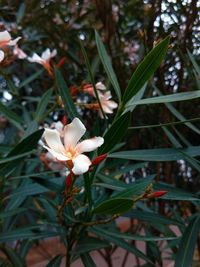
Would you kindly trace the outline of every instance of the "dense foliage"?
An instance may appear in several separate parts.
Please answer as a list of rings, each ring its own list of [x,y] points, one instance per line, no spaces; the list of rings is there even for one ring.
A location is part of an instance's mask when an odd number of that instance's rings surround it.
[[[199,22],[199,2],[195,0],[180,1],[176,0],[114,1],[109,0],[79,1],[1,1],[0,44],[0,155],[0,244],[0,266],[28,266],[26,258],[30,251],[39,241],[58,236],[66,248],[66,252],[53,255],[46,266],[61,266],[61,262],[68,266],[79,257],[85,266],[98,266],[90,252],[97,250],[105,260],[108,266],[112,266],[112,256],[118,247],[127,250],[121,265],[125,267],[129,252],[136,257],[137,266],[165,266],[167,258],[175,262],[176,267],[188,267],[192,265],[195,246],[200,241],[198,235],[200,223],[199,206],[199,175],[200,169],[199,122],[200,70],[198,65],[200,48],[198,40]],[[120,221],[125,218],[126,222],[131,222],[126,232],[120,231]],[[141,250],[138,241],[145,242],[145,249]],[[82,135],[84,141],[78,142]]]

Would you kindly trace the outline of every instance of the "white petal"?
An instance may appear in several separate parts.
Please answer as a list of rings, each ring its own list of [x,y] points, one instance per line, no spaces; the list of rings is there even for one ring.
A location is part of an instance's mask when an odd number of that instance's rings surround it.
[[[11,36],[8,31],[2,31],[4,32],[0,32],[0,43],[3,42],[1,43],[8,42],[11,40]]]
[[[17,43],[21,38],[22,37],[17,37],[16,39],[12,40],[11,39],[8,43],[9,46],[15,46]]]
[[[86,129],[82,122],[77,118],[75,118],[72,122],[64,127],[64,140],[65,148],[67,149],[69,147],[75,147],[78,142],[84,134],[86,130]]]
[[[46,61],[47,59],[48,61],[51,57],[50,49],[48,48],[42,53],[41,58]]]
[[[51,58],[55,57],[57,54],[57,50],[55,48],[51,53]]]
[[[101,137],[93,137],[95,138],[88,139],[83,141],[76,146],[78,147],[76,147],[79,153],[94,151],[95,150],[104,143],[104,139]]]
[[[115,102],[111,100],[110,100],[108,101],[107,102],[107,106],[112,109],[113,109],[117,108],[118,104]]]
[[[29,62],[35,62],[40,64],[44,63],[43,62],[42,58],[37,54],[35,53],[31,56],[33,57],[29,57],[27,58]]]
[[[107,103],[102,103],[102,107],[104,112],[108,114],[112,114],[113,112],[113,111],[108,105],[107,107]]]
[[[97,82],[99,83],[96,83],[96,88],[99,90],[106,90],[106,89],[105,85],[101,82]]]
[[[0,61],[1,63],[4,59],[4,53],[1,49],[0,51]]]
[[[90,159],[86,156],[82,154],[81,154],[76,157],[76,158],[72,160],[74,165],[72,169],[72,171],[75,175],[79,175],[84,173],[88,171],[91,164],[91,163]]]
[[[43,136],[46,142],[50,149],[54,150],[55,152],[63,154],[64,152],[65,154],[65,150],[63,145],[61,141],[59,132],[55,129],[48,129],[46,128],[44,132]]]
[[[66,161],[70,159],[69,158],[61,153],[57,152],[54,150],[46,146],[42,146],[49,151],[53,156],[54,157],[58,160],[62,161]]]

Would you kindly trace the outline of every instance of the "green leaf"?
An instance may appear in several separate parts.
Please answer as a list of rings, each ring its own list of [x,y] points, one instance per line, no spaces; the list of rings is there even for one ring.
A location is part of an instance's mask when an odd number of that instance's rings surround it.
[[[187,148],[181,149],[169,148],[149,149],[145,149],[128,151],[116,152],[109,155],[107,156],[110,158],[118,158],[130,160],[154,161],[175,161],[184,158],[183,153],[188,154],[188,155],[193,157],[198,156],[200,155],[200,146],[192,146]]]
[[[192,266],[193,256],[196,243],[197,240],[200,227],[200,215],[196,215],[191,221],[187,227],[181,239],[180,245],[178,250],[177,253],[175,263],[175,267],[187,267]]]
[[[15,156],[10,157],[6,157],[6,158],[0,160],[0,164],[6,163],[10,162],[15,161],[18,159],[20,159],[29,155],[34,151],[28,151],[30,152],[26,152]]]
[[[21,83],[20,84],[18,88],[21,88],[27,85],[31,82],[39,77],[44,71],[44,69],[41,69],[39,70],[26,79]]]
[[[25,3],[21,3],[17,12],[16,17],[16,23],[19,24],[20,24],[20,23],[24,16],[26,7]]]
[[[113,198],[105,201],[96,206],[93,211],[96,214],[103,214],[112,215],[119,214],[123,213],[128,210],[131,209],[134,203],[135,202],[131,199],[125,198],[120,197],[122,198]]]
[[[160,96],[151,98],[144,99],[137,101],[135,101],[134,105],[152,104],[156,104],[165,103],[181,101],[189,100],[193,99],[198,98],[200,97],[200,90],[195,90],[197,91],[188,92],[178,93],[176,94],[172,94],[164,96]]]
[[[119,84],[116,76],[112,67],[110,59],[108,54],[107,53],[103,43],[97,31],[95,31],[95,37],[98,51],[99,55],[100,58],[105,70],[110,82],[112,85],[114,89],[119,100],[120,102],[121,97],[121,93]]]
[[[166,38],[153,48],[144,59],[138,66],[131,78],[129,82],[125,92],[122,101],[124,106],[138,91],[139,91],[150,78],[159,66],[166,54],[168,48],[169,42],[169,37],[166,37]]]
[[[143,221],[148,223],[149,224],[153,224],[170,225],[176,225],[182,227],[184,224],[181,222],[180,221],[168,218],[160,214],[153,212],[149,212],[142,210],[131,210],[122,215],[124,216],[122,217],[126,217],[139,220],[139,221]]]
[[[0,102],[0,112],[5,115],[8,120],[19,129],[23,131],[23,127],[19,124],[23,123],[22,119],[16,114],[12,111],[6,106]]]
[[[183,121],[187,119],[172,105],[174,104],[168,103],[164,103],[165,105],[170,111],[173,115],[181,121]],[[197,133],[200,134],[200,130],[190,122],[186,122],[185,125]],[[153,84],[152,85],[153,87],[159,95],[162,95],[161,91]]]
[[[58,69],[55,68],[55,72],[56,82],[58,88],[62,99],[64,104],[66,113],[68,114],[71,119],[78,117],[79,119],[79,114],[78,114],[75,106],[73,101],[66,83],[61,73]]]
[[[153,266],[155,265],[147,258],[145,254],[132,245],[120,238],[117,238],[113,236],[108,235],[102,228],[95,226],[90,228],[90,232],[92,232],[98,236],[118,246],[123,248],[136,256],[142,259],[146,262],[147,262]]]
[[[142,241],[156,241],[169,240],[173,240],[178,238],[176,237],[167,237],[151,236],[143,236],[133,235],[133,233],[125,233],[117,232],[119,231],[112,229],[111,231],[111,227],[108,229],[106,230],[103,226],[101,229],[110,236],[112,236],[118,238],[129,240]]]
[[[4,211],[0,213],[0,219],[4,219],[12,216],[17,215],[26,211],[27,211],[27,208],[20,208],[16,209],[7,211]]]
[[[120,142],[125,135],[129,124],[130,118],[130,112],[127,112],[121,116],[116,120],[114,122],[111,126],[106,133],[104,137],[104,143],[98,150],[98,154],[101,154],[109,152],[116,144]]]
[[[29,153],[37,146],[38,142],[41,137],[43,133],[43,129],[37,131],[25,138],[11,150],[8,154],[6,158],[8,158],[20,155],[20,154]],[[9,172],[18,165],[15,164],[20,161],[17,159],[9,163],[0,165],[0,170],[2,175],[6,173],[8,170]]]
[[[9,260],[13,265],[14,266],[21,267],[25,267],[25,263],[17,254],[14,250],[14,249],[7,247],[1,247],[2,250],[6,255]]]
[[[42,116],[43,116],[45,111],[46,111],[47,106],[51,98],[53,91],[54,90],[50,89],[46,91],[43,95],[39,103],[38,104],[35,114],[35,120],[38,121],[39,121]]]
[[[145,189],[151,184],[153,179],[156,176],[154,175],[153,175],[149,178],[145,178],[135,182],[128,185],[129,187],[126,189],[120,192],[113,194],[112,196],[116,198],[132,198],[137,196],[143,193],[144,193]]]
[[[72,251],[72,254],[78,254],[78,255],[89,252],[95,250],[97,250],[110,246],[110,244],[108,242],[104,241],[101,240],[93,237],[85,237],[85,236],[78,241],[74,251]]]
[[[101,113],[102,113],[104,119],[106,119],[106,117],[103,109],[101,103],[98,92],[97,92],[94,76],[93,76],[89,60],[85,49],[83,45],[81,40],[80,39],[80,44],[81,48],[85,61],[86,65],[89,75],[89,77],[94,89],[95,96],[99,105]]]
[[[56,232],[50,231],[46,232],[43,228],[41,232],[40,230],[41,226],[40,225],[36,225],[36,226],[25,227],[23,228],[19,228],[16,230],[9,231],[1,233],[0,238],[0,242],[6,242],[18,240],[29,239],[35,239],[46,238],[58,235],[58,233]]]
[[[141,90],[140,90],[135,94],[137,95],[134,95],[126,105],[126,107],[124,111],[124,113],[129,112],[127,111],[131,111],[131,112],[135,109],[137,105],[136,102],[140,100],[143,96],[147,86],[147,83],[145,83]]]
[[[85,267],[96,267],[96,265],[93,260],[90,256],[89,253],[83,253],[85,254],[81,254],[81,259]]]
[[[199,76],[200,74],[200,68],[198,64],[194,58],[194,56],[189,52],[191,51],[187,50],[188,55],[196,72]]]
[[[60,267],[61,266],[61,262],[63,257],[63,255],[58,255],[54,257],[46,266],[47,267]]]

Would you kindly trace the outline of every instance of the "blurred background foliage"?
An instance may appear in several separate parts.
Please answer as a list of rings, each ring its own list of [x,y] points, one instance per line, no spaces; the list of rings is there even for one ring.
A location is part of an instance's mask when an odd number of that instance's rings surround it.
[[[57,57],[52,61],[55,66],[61,58],[65,57],[65,63],[61,68],[68,86],[76,85],[80,86],[83,81],[89,82],[88,73],[80,47],[79,38],[83,41],[96,81],[103,81],[112,90],[99,59],[94,36],[94,28],[98,31],[108,51],[122,91],[124,91],[131,76],[138,64],[160,39],[170,34],[170,47],[165,60],[146,87],[144,96],[149,97],[196,90],[200,88],[200,71],[198,65],[200,58],[200,44],[199,40],[200,22],[200,2],[196,0],[146,0],[142,1],[136,0],[125,1],[115,0],[96,0],[90,1],[86,0],[80,1],[71,0],[45,1],[34,0],[20,1],[8,1],[2,0],[0,8],[0,29],[10,31],[13,37],[22,36],[19,45],[30,57],[34,51],[41,55],[45,48],[58,49]],[[195,146],[199,145],[200,123],[200,109],[199,100],[180,102],[169,104],[138,106],[132,115],[131,122],[132,127],[147,125],[158,125],[153,127],[130,129],[127,136],[126,150],[137,149],[143,149],[176,146],[180,147]],[[28,128],[28,123],[33,115],[40,97],[52,86],[53,82],[41,67],[38,73],[38,65],[29,63],[24,60],[17,60],[5,69],[1,69],[0,84],[0,96],[2,101],[15,112],[24,117]],[[180,160],[175,162],[149,163],[142,167],[125,175],[126,180],[157,173],[155,180],[172,184],[191,192],[199,193],[200,185],[199,169],[186,160]],[[13,131],[15,126],[9,123],[1,115],[1,133],[0,138],[5,144],[0,146],[2,155],[6,153],[16,142],[21,137],[17,131]],[[169,215],[174,212],[173,208],[178,207],[181,215],[186,216],[196,212],[197,206],[187,202],[175,203],[162,200],[158,206],[159,212]],[[193,118],[198,118],[194,122],[186,124],[175,124],[168,127],[160,127],[159,125]],[[96,119],[96,115],[89,111],[83,111],[83,117],[87,115],[88,130],[92,121]],[[26,79],[36,73],[36,79],[32,79],[31,86]],[[64,113],[60,112],[52,115],[56,119]],[[33,170],[35,166],[31,165],[27,167]],[[35,167],[39,163],[36,159]],[[43,123],[44,119],[38,122]]]
[[[132,73],[135,69],[138,63],[159,40],[167,35],[171,35],[170,46],[166,60],[155,74],[152,82],[147,85],[145,96],[149,97],[161,94],[166,94],[196,90],[199,89],[199,73],[191,61],[195,60],[198,64],[200,50],[199,33],[200,3],[196,0],[188,0],[182,1],[170,0],[136,1],[138,0],[124,1],[97,0],[91,1],[1,1],[1,29],[6,29],[12,31],[13,36],[23,36],[19,46],[30,56],[33,52],[41,53],[47,47],[59,50],[55,63],[64,56],[66,60],[62,70],[69,86],[79,85],[88,79],[86,68],[78,39],[82,39],[95,74],[96,81],[101,80],[107,83],[106,76],[101,75],[104,73],[98,57],[94,37],[94,28],[100,32],[110,56],[122,90],[125,89]],[[187,119],[198,118],[200,110],[198,99],[191,102],[179,102],[173,105],[173,113],[165,104],[138,106],[132,117],[132,126],[151,125],[177,121],[177,110]],[[164,163],[151,166],[149,172],[152,168],[157,171],[159,179],[172,183],[177,182],[181,187],[188,188],[192,191],[198,191],[199,177],[197,172],[186,163],[178,163]],[[130,130],[127,141],[130,149],[172,146],[170,141],[161,127],[144,129]],[[19,60],[9,68],[8,75],[14,73],[15,82],[19,83],[35,71],[38,66],[27,62]],[[22,88],[19,97],[36,96],[42,95],[51,85],[51,81],[45,78],[44,72],[41,79],[35,81],[34,90],[28,90],[31,88]],[[179,133],[183,135],[191,145],[199,145],[199,131],[193,131],[184,125],[177,125],[169,129],[178,138]],[[1,94],[6,87],[5,81],[1,82]],[[199,126],[198,119],[194,124]]]

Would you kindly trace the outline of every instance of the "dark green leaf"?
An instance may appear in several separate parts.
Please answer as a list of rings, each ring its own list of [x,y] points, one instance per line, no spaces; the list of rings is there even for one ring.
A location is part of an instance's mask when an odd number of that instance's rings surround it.
[[[132,207],[134,203],[135,202],[131,199],[123,198],[114,198],[107,200],[101,203],[97,206],[94,208],[93,212],[97,214],[107,214],[109,215],[120,214],[132,208]]]
[[[188,155],[193,157],[198,156],[200,155],[200,146],[192,146],[187,148],[181,149],[169,148],[149,149],[145,149],[128,151],[116,152],[109,155],[108,156],[108,157],[113,158],[118,158],[130,160],[154,161],[175,161],[184,158],[183,153],[188,154]]]
[[[175,263],[175,267],[187,267],[192,266],[193,256],[196,243],[197,240],[200,227],[200,215],[196,215],[191,221],[187,227],[182,237],[178,251],[176,257]]]
[[[90,227],[90,231],[94,233],[98,236],[118,246],[123,248],[136,256],[142,259],[146,262],[147,262],[153,266],[155,265],[147,258],[145,254],[132,245],[130,245],[127,241],[126,243],[123,239],[108,235],[102,228],[96,226],[91,228]]]
[[[96,265],[93,260],[88,253],[83,253],[85,254],[81,254],[81,259],[85,267],[96,267]]]
[[[139,100],[134,102],[134,105],[153,104],[168,103],[173,102],[189,100],[193,99],[198,98],[200,97],[200,90],[195,90],[197,91],[186,92],[161,96],[150,98]],[[132,105],[131,103],[130,105]]]
[[[23,127],[19,124],[23,123],[22,119],[16,114],[12,111],[6,106],[0,102],[0,112],[5,115],[8,120],[15,125],[18,129],[23,130]]]
[[[109,152],[116,144],[120,142],[125,135],[129,124],[130,118],[130,112],[127,112],[118,118],[111,126],[106,133],[104,137],[104,144],[98,149],[99,154],[101,154]]]
[[[24,263],[23,259],[20,258],[14,250],[14,249],[7,247],[1,247],[1,248],[8,258],[9,260],[13,265],[14,266],[21,267],[25,267],[25,261]]]
[[[47,267],[60,267],[61,266],[61,262],[63,257],[62,255],[58,255],[54,257],[46,266]]]
[[[109,80],[113,87],[119,100],[121,99],[121,93],[119,84],[116,76],[112,67],[110,59],[108,54],[107,53],[103,43],[97,31],[95,31],[95,36],[98,52],[102,63],[109,79]]]
[[[47,106],[51,98],[53,91],[54,90],[50,89],[46,92],[45,92],[41,99],[41,100],[38,104],[35,114],[35,119],[36,121],[40,121],[41,116],[43,116],[45,111],[46,111]]]
[[[78,241],[74,251],[73,250],[72,254],[81,254],[89,252],[94,250],[98,250],[102,248],[104,248],[110,246],[110,244],[108,242],[104,241],[101,240],[93,237],[83,237]]]
[[[162,215],[154,212],[150,212],[137,210],[131,210],[122,215],[125,217],[126,217],[139,220],[139,221],[143,221],[152,224],[174,225],[183,226],[183,223],[179,221],[175,220],[165,217]]]
[[[139,65],[135,71],[131,78],[124,94],[123,99],[122,101],[124,105],[139,91],[150,78],[159,66],[164,58],[166,54],[168,48],[169,42],[169,37],[166,37],[166,38],[153,48],[149,53]]]
[[[71,119],[78,117],[79,119],[79,116],[77,112],[76,108],[73,101],[66,83],[61,73],[58,69],[55,68],[56,83],[60,93],[62,99],[64,104],[66,113],[68,114]]]

